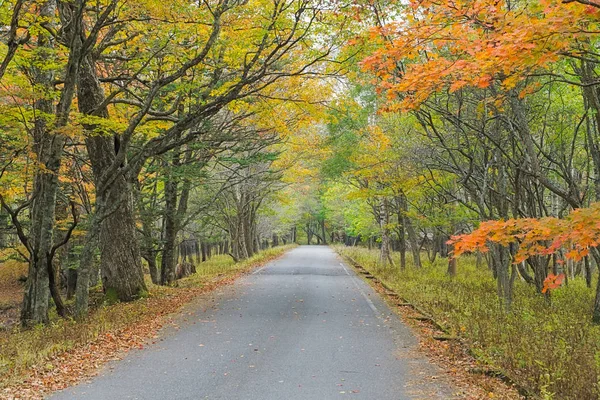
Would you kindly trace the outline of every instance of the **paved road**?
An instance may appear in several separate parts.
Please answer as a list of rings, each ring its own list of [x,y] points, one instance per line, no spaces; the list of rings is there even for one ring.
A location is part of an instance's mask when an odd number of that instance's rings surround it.
[[[452,392],[439,376],[440,372],[415,350],[416,340],[371,288],[359,278],[327,247],[301,246],[288,253],[282,258],[193,304],[180,322],[180,329],[164,333],[164,339],[146,349],[132,352],[123,361],[115,362],[93,381],[56,394],[51,399],[111,399],[310,400],[349,399],[380,400],[425,399],[450,399]]]

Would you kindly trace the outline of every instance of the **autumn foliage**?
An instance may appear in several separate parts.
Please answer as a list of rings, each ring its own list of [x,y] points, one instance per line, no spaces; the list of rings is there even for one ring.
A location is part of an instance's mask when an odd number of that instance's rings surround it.
[[[552,255],[562,249],[567,249],[563,256],[577,261],[588,255],[591,249],[600,246],[600,203],[596,203],[588,208],[577,209],[564,219],[549,217],[538,219],[529,218],[519,219],[511,219],[504,221],[490,221],[482,222],[478,229],[469,234],[456,236],[452,238],[451,242],[454,246],[454,255],[459,256],[467,252],[481,251],[486,252],[490,243],[495,243],[505,246],[512,244],[518,245],[518,250],[514,258],[514,262],[519,263],[534,255]]]
[[[580,4],[555,0],[547,0],[522,2],[475,0],[440,1],[424,0],[412,0],[402,14],[401,22],[391,23],[373,30],[371,38],[380,41],[380,49],[364,60],[362,66],[376,76],[380,91],[387,94],[391,109],[411,109],[419,106],[432,94],[445,90],[453,92],[466,87],[487,88],[497,81],[501,90],[511,90],[521,81],[568,54],[577,55],[584,48],[598,23],[599,9],[592,6],[584,7]]]

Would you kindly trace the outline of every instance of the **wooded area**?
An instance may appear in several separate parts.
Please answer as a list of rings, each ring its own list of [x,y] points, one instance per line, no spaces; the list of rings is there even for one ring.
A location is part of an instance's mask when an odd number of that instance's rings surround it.
[[[306,120],[309,107],[295,106],[309,99],[317,104],[329,91],[325,77],[336,70],[330,67],[330,55],[343,42],[342,25],[335,29],[333,11],[317,9],[310,1],[247,4],[243,2],[225,0],[213,2],[37,1],[1,2],[6,39],[2,70],[2,207],[4,231],[1,247],[16,250],[5,255],[26,260],[29,265],[20,322],[25,326],[48,322],[51,302],[60,316],[86,317],[88,310],[88,290],[100,280],[106,297],[127,302],[143,296],[147,289],[143,272],[146,267],[154,284],[168,285],[194,271],[194,263],[208,259],[212,253],[230,254],[236,261],[246,259],[264,247],[294,239],[291,225],[274,224],[275,218],[258,211],[275,200],[274,194],[284,186],[279,179],[288,162],[279,156],[286,133]],[[75,297],[74,310],[65,304],[65,298]]]
[[[0,2],[0,245],[3,264],[26,263],[20,321],[25,329],[61,317],[83,320],[90,314],[90,291],[100,288],[106,302],[128,302],[147,296],[150,285],[174,286],[215,253],[240,262],[269,247],[290,243],[341,244],[377,250],[376,268],[402,276],[442,268],[448,283],[471,270],[494,281],[498,315],[519,315],[523,301],[535,302],[540,317],[558,307],[553,298],[576,297],[582,335],[595,337],[600,319],[600,100],[599,2],[595,0],[412,0],[408,1],[216,0],[160,2],[153,0],[18,0]],[[560,391],[561,380],[544,381],[542,367],[527,385],[566,398],[597,398],[600,345],[586,342],[592,374],[581,383],[587,390]],[[549,329],[554,332],[565,328],[558,322]]]

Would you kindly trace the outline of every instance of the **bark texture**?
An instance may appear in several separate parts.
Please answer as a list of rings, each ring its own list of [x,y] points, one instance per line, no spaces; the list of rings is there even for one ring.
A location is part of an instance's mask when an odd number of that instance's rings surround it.
[[[144,282],[141,256],[134,218],[134,211],[131,187],[125,175],[114,165],[117,151],[118,137],[110,135],[100,135],[91,133],[94,127],[88,127],[90,132],[86,140],[86,144],[95,180],[98,201],[115,210],[102,218],[99,234],[101,261],[100,265],[102,281],[105,293],[122,301],[131,301],[147,290]],[[107,118],[108,114],[106,108],[98,109],[105,99],[103,90],[96,76],[94,63],[92,57],[86,57],[82,63],[78,96],[80,112]],[[115,171],[113,176],[106,176],[105,171]]]

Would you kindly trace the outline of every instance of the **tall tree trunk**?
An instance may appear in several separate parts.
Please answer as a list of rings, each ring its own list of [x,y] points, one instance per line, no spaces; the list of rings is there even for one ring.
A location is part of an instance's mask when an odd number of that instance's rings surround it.
[[[592,321],[596,324],[600,324],[600,273],[598,279],[596,286],[595,298],[594,300],[592,314]],[[596,265],[600,265],[600,249],[596,247],[591,248],[591,254],[595,261]]]
[[[73,299],[73,298],[75,294],[77,278],[77,269],[73,268],[67,268],[67,280],[66,289],[67,287],[66,295],[66,299],[69,300]]]
[[[229,240],[225,240],[223,244],[223,254],[228,254],[230,250],[230,242]]]
[[[510,310],[512,303],[513,282],[514,278],[510,276],[509,271],[510,265],[511,267],[510,253],[509,249],[505,246],[497,244],[490,244],[490,259],[497,273],[497,293],[500,300],[501,307],[506,311]]]
[[[40,33],[37,40],[37,59],[32,70],[33,82],[47,94],[35,102],[36,117],[33,129],[34,142],[33,149],[40,167],[35,173],[34,182],[34,197],[31,207],[31,227],[26,245],[30,253],[29,269],[21,312],[21,322],[25,326],[48,322],[49,296],[53,297],[60,314],[64,314],[64,307],[55,283],[55,273],[52,261],[54,245],[55,210],[59,184],[58,177],[62,159],[63,150],[66,139],[62,134],[55,133],[57,128],[63,127],[67,124],[74,93],[79,64],[81,47],[80,36],[82,20],[79,13],[70,14],[71,24],[65,30],[65,34],[69,41],[70,48],[64,87],[61,92],[59,101],[55,109],[51,96],[47,96],[53,91],[54,72],[50,69],[40,69],[36,67],[55,60],[53,39],[45,32]],[[51,29],[57,8],[56,1],[51,0],[43,3],[40,9],[40,17],[47,20]],[[84,5],[79,2],[63,6],[61,13],[66,13]],[[48,121],[48,115],[55,115],[54,121]]]
[[[451,277],[455,277],[457,273],[457,259],[454,257],[449,257],[448,260],[448,265],[447,274]]]
[[[137,237],[131,188],[124,174],[119,169],[115,172],[117,176],[109,177],[104,176],[105,171],[113,170],[119,139],[115,137],[104,135],[91,134],[86,139],[86,144],[91,163],[96,185],[97,199],[107,205],[120,204],[118,208],[102,220],[99,237],[101,260],[100,265],[104,292],[122,301],[130,301],[136,299],[147,290],[144,280],[140,249]],[[91,57],[87,57],[82,61],[78,95],[78,102],[80,110],[83,114],[108,118],[108,112],[106,108],[97,110],[105,98],[103,90],[97,78],[94,63]],[[90,131],[94,128],[88,127]]]
[[[250,257],[254,254],[255,244],[250,218],[249,211],[245,210],[247,211],[242,212],[241,216],[244,234],[243,238],[246,250],[246,258]]]
[[[158,251],[156,248],[155,242],[153,234],[154,228],[153,226],[155,201],[153,200],[150,204],[146,205],[143,200],[139,183],[134,190],[135,198],[142,226],[141,232],[142,240],[140,251],[141,255],[147,262],[152,283],[157,285],[160,284],[160,272],[156,260]],[[154,182],[152,195],[154,200],[157,197],[157,186],[158,182]]]
[[[75,318],[82,319],[86,317],[88,313],[90,278],[95,271],[93,267],[94,256],[94,252],[97,247],[98,234],[100,229],[100,222],[97,218],[101,217],[98,212],[102,213],[102,208],[97,202],[96,207],[96,212],[92,217],[91,223],[85,238],[85,243],[80,255],[80,261],[78,269],[78,276],[75,293]]]
[[[102,221],[100,233],[101,275],[105,293],[116,296],[120,301],[130,301],[136,299],[147,290],[144,280],[141,256],[133,214],[133,207],[130,188],[125,179],[117,179],[118,183],[111,185],[105,201],[109,204],[122,202],[122,206]]]
[[[176,206],[177,208],[177,192],[178,182],[174,175],[173,169],[179,165],[179,156],[176,149],[173,155],[165,181],[164,186],[164,198],[165,204],[163,216],[164,231],[163,248],[161,263],[161,285],[168,285],[175,281],[176,277],[175,270],[175,244],[178,230],[177,225]]]
[[[191,185],[191,181],[187,178],[178,178],[177,170],[181,163],[181,148],[175,148],[172,155],[169,170],[167,173],[164,189],[165,206],[163,216],[164,229],[163,256],[161,260],[161,283],[164,285],[171,284],[174,280],[178,278],[175,272],[177,266],[178,260],[175,253],[177,236],[182,228],[181,225],[187,211]],[[185,151],[184,165],[188,164],[192,158],[192,153],[189,149]],[[180,274],[179,278],[187,276],[193,271],[189,270],[185,274]],[[179,192],[181,186],[181,194]]]
[[[403,219],[406,229],[412,255],[413,255],[413,262],[415,267],[420,268],[422,267],[421,259],[420,254],[420,248],[418,244],[418,240],[417,235],[411,220],[407,215],[408,209],[408,202],[405,194],[403,192],[401,195],[403,199],[402,203],[404,208],[403,213],[404,218]]]
[[[592,268],[589,256],[585,256],[587,257],[584,257],[584,269],[586,284],[588,288],[592,288]]]

